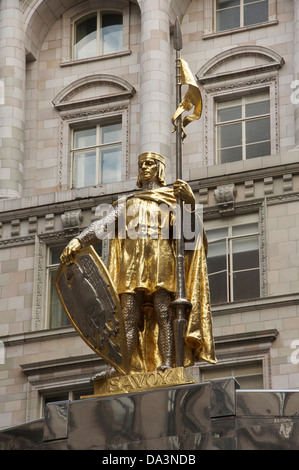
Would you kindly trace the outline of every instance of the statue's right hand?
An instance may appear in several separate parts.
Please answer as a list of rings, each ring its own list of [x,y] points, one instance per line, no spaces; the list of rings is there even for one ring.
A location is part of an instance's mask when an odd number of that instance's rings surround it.
[[[81,242],[76,238],[75,238],[71,240],[63,251],[60,257],[61,262],[63,263],[70,264],[73,260],[75,254],[81,247]]]

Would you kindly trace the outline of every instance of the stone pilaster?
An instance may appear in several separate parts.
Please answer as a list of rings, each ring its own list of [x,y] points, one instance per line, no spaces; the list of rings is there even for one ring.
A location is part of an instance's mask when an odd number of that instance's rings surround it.
[[[171,122],[171,117],[174,111],[171,107],[171,98],[175,90],[172,90],[171,77],[171,54],[168,6],[167,0],[143,0],[141,7],[141,87],[140,91],[141,107],[140,138],[140,148],[141,152],[152,151],[162,154],[166,159],[170,158]]]
[[[21,197],[22,191],[24,148],[24,112],[25,90],[25,57],[23,17],[20,5],[20,0],[1,0],[0,5],[0,69],[1,91],[0,116],[0,199]]]
[[[296,96],[294,103],[295,108],[294,113],[295,135],[295,144],[298,148],[299,144],[299,103],[296,102],[299,101],[298,95],[299,83],[299,0],[294,0],[294,40],[293,44],[294,44],[293,54],[294,62],[294,83],[296,87],[295,97]]]

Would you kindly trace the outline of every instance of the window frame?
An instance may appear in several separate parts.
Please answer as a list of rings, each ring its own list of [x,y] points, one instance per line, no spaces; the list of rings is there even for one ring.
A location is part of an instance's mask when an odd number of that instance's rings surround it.
[[[202,39],[205,40],[213,39],[213,38],[221,36],[234,34],[246,31],[263,28],[264,27],[275,26],[278,24],[277,15],[277,0],[268,0],[268,21],[266,22],[255,24],[249,26],[243,27],[227,30],[217,32],[215,28],[215,9],[214,2],[210,0],[203,0],[204,29]]]
[[[210,367],[202,368],[200,372],[200,378],[202,382],[208,382],[212,380],[224,380],[228,379],[232,377],[239,383],[238,377],[246,378],[249,377],[260,377],[263,386],[259,388],[248,388],[251,389],[264,389],[265,383],[263,358],[259,357],[257,358],[252,358],[249,360],[244,359],[240,361],[234,362],[223,362],[217,365],[212,368]],[[239,369],[248,367],[249,370],[251,368],[255,366],[260,370],[253,372],[242,374],[243,375],[238,374]],[[221,372],[226,370],[230,371],[230,374],[226,375],[222,375]],[[210,371],[214,377],[209,375]],[[240,388],[242,388],[242,383],[240,383]]]
[[[51,308],[51,295],[52,289],[55,289],[55,286],[51,282],[51,274],[53,271],[57,272],[60,263],[51,263],[51,250],[61,247],[61,252],[65,248],[66,244],[56,244],[55,245],[51,244],[47,246],[46,251],[46,264],[45,268],[46,274],[45,284],[46,282],[45,297],[45,313],[46,311],[45,320],[45,329],[61,328],[72,325],[65,313],[63,312],[65,316],[65,324],[60,324],[55,326],[51,326],[51,313],[52,315]],[[62,310],[62,312],[64,307],[60,306]]]
[[[71,50],[72,48],[71,56],[73,61],[91,60],[98,57],[105,57],[111,55],[119,54],[123,52],[124,48],[124,16],[123,11],[114,9],[116,10],[97,9],[86,14],[81,15],[77,17],[72,20],[72,41]],[[83,57],[77,57],[76,52],[76,45],[75,41],[76,35],[76,27],[78,23],[82,20],[94,17],[96,15],[96,54],[94,55]],[[122,16],[122,44],[120,49],[112,52],[105,53],[103,49],[102,30],[102,21],[103,15],[105,15],[116,14]]]
[[[122,14],[123,18],[123,50],[117,53],[101,55],[85,59],[73,59],[73,26],[74,22],[87,15],[91,12],[89,1],[84,1],[67,10],[62,17],[61,27],[62,47],[62,52],[60,66],[65,67],[75,64],[105,60],[109,60],[110,58],[119,57],[131,54],[130,45],[130,17],[132,8],[133,8],[131,3],[124,0],[110,0],[110,4],[106,11],[117,12]],[[93,11],[97,11],[96,7]],[[104,7],[101,11],[105,11]]]
[[[263,295],[263,284],[262,275],[263,264],[261,244],[261,226],[259,218],[257,214],[249,214],[226,219],[225,221],[216,220],[206,223],[206,232],[209,246],[221,240],[225,240],[226,252],[225,251],[226,263],[226,269],[209,273],[208,271],[208,276],[214,275],[226,271],[226,294],[227,300],[224,302],[213,302],[212,306],[218,306],[245,301],[248,302],[261,298]],[[232,259],[233,255],[232,245],[234,240],[247,239],[250,238],[257,238],[258,244],[258,267],[242,270],[232,270],[231,267],[233,268],[233,263]],[[250,298],[234,300],[234,283],[233,274],[236,272],[252,271],[258,269],[259,275],[259,296]],[[257,232],[253,232],[246,234],[236,236],[232,236],[233,227],[247,226],[245,225],[256,224],[258,228]],[[222,237],[221,239],[209,240],[208,233],[212,230],[222,229],[227,227],[227,237]],[[209,249],[208,252],[207,262],[209,258]]]
[[[216,164],[229,163],[233,162],[221,162],[221,151],[225,149],[234,148],[234,146],[220,148],[219,137],[219,128],[232,124],[241,124],[241,136],[242,158],[234,161],[252,160],[251,158],[247,158],[247,134],[246,127],[247,123],[262,119],[269,118],[269,130],[270,136],[269,140],[253,142],[256,144],[258,143],[269,142],[270,146],[270,154],[264,155],[260,157],[269,156],[273,153],[271,152],[272,142],[271,109],[270,97],[270,90],[268,89],[257,93],[245,93],[240,96],[231,97],[225,100],[215,99],[214,113],[215,131],[215,144]],[[217,117],[218,113],[218,104],[227,103],[232,103],[239,100],[241,108],[241,116],[240,118],[227,121],[219,122]],[[250,100],[250,98],[266,95],[268,96],[267,101],[269,101],[269,112],[263,114],[247,117],[246,116],[246,105],[251,103],[257,103],[263,100]],[[259,158],[259,157],[251,157],[254,158]]]
[[[231,7],[221,9],[217,9],[217,0],[214,0],[213,7],[213,13],[214,29],[215,33],[221,33],[228,32],[232,30],[234,30],[245,29],[249,27],[253,27],[264,24],[268,22],[269,22],[269,1],[267,0],[255,0],[254,2],[250,3],[249,4],[249,5],[255,3],[261,3],[267,1],[267,5],[268,9],[267,19],[254,23],[247,25],[244,24],[245,12],[245,8],[246,4],[245,4],[244,0],[239,0],[239,5],[238,5]],[[239,11],[239,26],[234,26],[226,29],[222,29],[218,30],[217,27],[217,12],[234,8],[236,8],[237,6],[240,10]]]
[[[133,87],[127,91],[128,83],[124,82],[125,89],[117,96],[113,94],[93,99],[85,102],[86,107],[82,107],[82,103],[80,100],[70,107],[69,102],[62,97],[62,102],[55,102],[55,106],[60,113],[59,171],[58,172],[58,186],[59,190],[68,189],[72,189],[72,170],[71,151],[71,129],[74,127],[92,126],[93,124],[102,120],[108,122],[119,118],[122,123],[122,140],[121,163],[121,182],[125,181],[129,179],[129,120],[130,100],[136,91]],[[86,194],[86,188],[75,188],[72,190],[79,194]],[[67,88],[67,96],[73,92],[73,85]],[[114,82],[118,85],[118,81],[115,81],[113,76],[111,76],[110,84],[113,86]],[[104,79],[101,75],[99,80],[94,83],[101,85]],[[93,81],[88,82],[88,84],[93,85]],[[91,192],[94,186],[89,186]],[[82,86],[86,85],[83,80]],[[119,104],[121,96],[123,98]]]
[[[72,326],[71,322],[66,314],[63,309],[62,305],[60,305],[61,311],[65,320],[64,324],[59,324],[55,326],[51,326],[51,308],[50,306],[51,298],[50,298],[52,290],[50,289],[55,289],[54,283],[51,283],[51,272],[57,272],[60,264],[60,261],[56,263],[51,263],[51,250],[61,248],[61,253],[67,244],[67,242],[53,244],[53,243],[47,245],[46,248],[45,276],[45,328],[51,330],[55,328],[61,328],[68,327]],[[93,245],[94,248],[103,261],[103,253],[104,249],[102,240]]]
[[[230,80],[224,85],[217,86],[217,83],[208,83],[204,84],[204,98],[206,105],[203,111],[203,117],[205,129],[204,134],[204,160],[206,165],[218,165],[216,152],[215,129],[215,114],[216,102],[238,98],[247,94],[261,93],[268,89],[270,101],[270,122],[271,144],[271,155],[267,158],[271,159],[275,155],[279,153],[280,148],[279,118],[278,113],[279,109],[278,104],[278,76],[271,73],[266,76],[262,73],[260,77],[257,76],[245,84],[242,79],[236,80],[234,79]],[[255,167],[255,160],[259,166],[259,158],[266,158],[268,157],[259,157],[246,160],[242,160],[228,163],[232,169],[236,166],[238,168],[240,164],[243,169]]]
[[[121,157],[120,162],[120,179],[113,181],[112,183],[123,181],[123,151],[124,141],[123,116],[120,114],[97,120],[92,120],[88,122],[77,122],[70,125],[70,180],[69,184],[72,189],[81,189],[87,187],[97,186],[110,183],[103,183],[102,179],[101,162],[101,150],[111,148],[116,146],[120,147],[120,153]],[[75,153],[82,151],[88,151],[95,150],[96,156],[96,183],[91,185],[77,186],[75,184],[74,178],[75,158]],[[89,129],[94,128],[96,129],[96,145],[76,148],[74,146],[74,133],[79,130]],[[121,140],[107,143],[103,143],[101,137],[101,129],[110,124],[121,124]]]
[[[94,391],[93,386],[87,383],[85,384],[81,384],[76,386],[75,383],[73,387],[64,387],[55,389],[45,390],[39,391],[40,399],[40,411],[39,416],[41,417],[45,416],[46,406],[50,403],[60,403],[65,401],[69,401],[80,400],[75,396],[93,395]],[[61,399],[54,399],[59,398],[60,395]]]

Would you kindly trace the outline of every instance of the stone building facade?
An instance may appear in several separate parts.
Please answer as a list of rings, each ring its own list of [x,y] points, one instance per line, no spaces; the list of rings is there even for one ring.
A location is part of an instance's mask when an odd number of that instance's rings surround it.
[[[203,96],[203,117],[190,125],[184,147],[184,178],[193,188],[197,203],[202,205],[209,242],[209,269],[218,364],[197,363],[191,371],[199,381],[235,375],[242,388],[299,389],[299,93],[299,0],[214,0],[85,0],[1,0],[0,5],[0,390],[0,428],[8,427],[41,417],[47,400],[74,399],[90,388],[90,377],[104,366],[66,321],[57,302],[52,283],[61,250],[69,240],[96,218],[100,204],[111,204],[119,195],[136,190],[137,156],[144,151],[155,151],[165,156],[167,163],[167,183],[175,181],[175,137],[172,133],[171,117],[175,110],[175,55],[173,47],[173,26],[177,16],[180,20],[183,40],[182,54],[197,80]],[[100,248],[103,259],[107,259],[107,246],[104,242]]]

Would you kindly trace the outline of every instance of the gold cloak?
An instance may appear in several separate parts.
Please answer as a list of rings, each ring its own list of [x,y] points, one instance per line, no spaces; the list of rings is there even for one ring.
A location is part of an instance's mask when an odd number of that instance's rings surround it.
[[[136,233],[146,235],[138,237],[124,237],[120,238],[116,235],[110,242],[108,270],[118,294],[133,292],[142,288],[147,294],[147,301],[143,308],[143,321],[139,329],[139,342],[138,347],[131,359],[131,372],[148,372],[156,369],[161,363],[158,347],[158,326],[154,316],[151,300],[151,295],[157,288],[163,288],[169,291],[174,297],[176,287],[175,248],[175,239],[171,236],[174,225],[174,215],[172,211],[167,213],[167,209],[175,208],[176,202],[173,190],[165,187],[161,187],[157,189],[137,193],[126,200],[126,230],[129,230],[132,223]],[[214,347],[206,255],[207,244],[205,235],[203,230],[196,240],[196,246],[194,250],[185,252],[185,273],[187,298],[193,305],[187,319],[187,329],[185,338],[184,367],[193,365],[195,360],[204,360],[212,363],[216,362]],[[151,218],[155,207],[161,208],[162,215],[153,227]],[[161,238],[161,230],[165,229],[165,220],[169,225],[169,235],[168,239]],[[152,233],[156,230],[157,237]],[[163,217],[163,207],[166,211]]]

